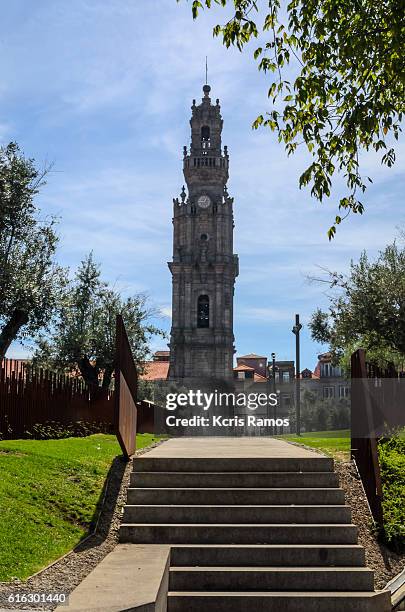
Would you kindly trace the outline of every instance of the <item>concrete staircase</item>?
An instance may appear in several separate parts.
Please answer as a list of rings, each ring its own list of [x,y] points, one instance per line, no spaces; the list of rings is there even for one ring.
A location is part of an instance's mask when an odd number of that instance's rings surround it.
[[[351,511],[344,503],[344,493],[339,487],[332,460],[326,457],[274,458],[251,457],[245,458],[187,458],[142,456],[134,459],[128,498],[120,531],[120,541],[142,544],[171,544],[168,602],[168,612],[247,612],[387,612],[391,609],[389,592],[374,593],[373,572],[365,567],[364,549],[357,544],[357,527],[351,524]]]

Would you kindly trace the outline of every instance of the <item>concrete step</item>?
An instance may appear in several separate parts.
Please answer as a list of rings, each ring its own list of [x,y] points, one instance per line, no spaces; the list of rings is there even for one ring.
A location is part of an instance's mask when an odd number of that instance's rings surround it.
[[[334,468],[333,459],[326,457],[288,458],[284,457],[280,458],[252,457],[214,458],[210,457],[204,458],[154,457],[141,456],[133,458],[133,470],[137,472],[149,472],[153,471],[162,472],[256,472],[268,471],[273,472],[332,472]]]
[[[317,566],[352,566],[363,567],[365,563],[365,552],[363,547],[359,545],[278,545],[172,545],[171,550],[171,567],[182,566],[254,566],[258,567],[267,566],[297,567],[304,566],[308,567]]]
[[[233,506],[219,505],[215,506],[161,505],[125,505],[123,519],[124,523],[166,523],[170,522],[186,524],[209,523],[233,524],[237,523],[260,524],[288,524],[292,523],[299,524],[330,524],[334,523],[347,524],[351,522],[351,509],[347,506],[342,505],[336,506],[316,505],[306,506],[283,506],[279,505],[271,506],[248,505],[240,506]]]
[[[211,544],[215,543],[230,544],[357,544],[357,526],[347,524],[300,524],[296,525],[286,524],[176,524],[130,524],[122,523],[120,527],[120,542],[124,543],[161,544]]]
[[[374,591],[374,573],[367,568],[352,567],[340,568],[314,567],[308,568],[298,567],[294,568],[276,567],[208,567],[198,566],[200,567],[171,567],[169,577],[169,591],[269,591],[273,590],[282,591]]]
[[[242,488],[289,488],[293,487],[306,488],[335,488],[339,486],[337,474],[333,472],[250,472],[178,472],[170,471],[168,472],[132,472],[130,478],[130,487],[173,488]]]
[[[217,504],[232,505],[287,505],[291,504],[300,505],[337,505],[344,504],[345,499],[343,490],[338,488],[255,488],[251,489],[231,488],[198,488],[194,489],[186,488],[129,488],[127,494],[127,503],[131,505],[155,505],[159,504],[170,505],[213,505]]]
[[[374,593],[370,592],[291,592],[191,592],[168,592],[168,612],[245,612],[249,610],[253,612],[386,612],[391,612],[389,592]]]

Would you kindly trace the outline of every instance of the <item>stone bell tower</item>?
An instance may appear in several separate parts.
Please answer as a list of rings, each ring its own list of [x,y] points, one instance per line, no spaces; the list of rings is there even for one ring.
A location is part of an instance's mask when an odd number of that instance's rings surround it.
[[[229,158],[227,147],[221,148],[221,135],[223,124],[218,99],[214,105],[210,102],[210,85],[204,85],[202,103],[197,106],[195,99],[192,106],[190,151],[184,146],[183,169],[187,190],[183,187],[179,198],[173,199],[173,260],[168,264],[172,275],[172,323],[170,345],[170,363],[169,378],[176,379],[212,378],[230,380],[233,376],[234,337],[233,332],[233,300],[235,279],[238,274],[238,256],[233,254],[233,199],[229,196],[226,185],[228,178]]]

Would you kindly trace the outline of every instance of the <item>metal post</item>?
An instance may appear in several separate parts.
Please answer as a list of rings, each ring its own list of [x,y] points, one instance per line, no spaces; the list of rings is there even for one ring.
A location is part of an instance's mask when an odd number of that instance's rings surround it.
[[[272,367],[273,387],[273,393],[276,394],[276,369],[275,358],[276,356],[274,352],[271,354],[272,358]],[[277,416],[277,404],[275,404],[274,407],[274,419],[276,422]],[[274,427],[274,431],[277,436],[277,426],[275,422]]]
[[[303,328],[299,321],[299,314],[295,314],[295,325],[292,330],[296,337],[296,363],[295,378],[296,394],[296,432],[299,437],[301,434],[301,426],[300,419],[301,421],[300,400],[300,330]]]

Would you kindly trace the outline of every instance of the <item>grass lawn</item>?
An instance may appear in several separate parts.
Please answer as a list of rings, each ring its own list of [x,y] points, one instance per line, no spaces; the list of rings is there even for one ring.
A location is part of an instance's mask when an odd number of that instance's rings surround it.
[[[121,454],[120,448],[115,436],[98,434],[83,438],[70,438],[58,440],[16,440],[0,441],[0,581],[8,581],[14,578],[24,579],[70,550],[86,535],[93,520],[106,477],[114,457]],[[147,446],[157,439],[151,434],[139,434],[137,438],[137,449]]]
[[[306,432],[299,436],[287,434],[277,437],[290,441],[303,444],[305,445],[322,451],[338,460],[345,461],[349,460],[350,456],[350,447],[351,441],[350,434],[350,430],[339,430],[335,431],[311,432]]]

